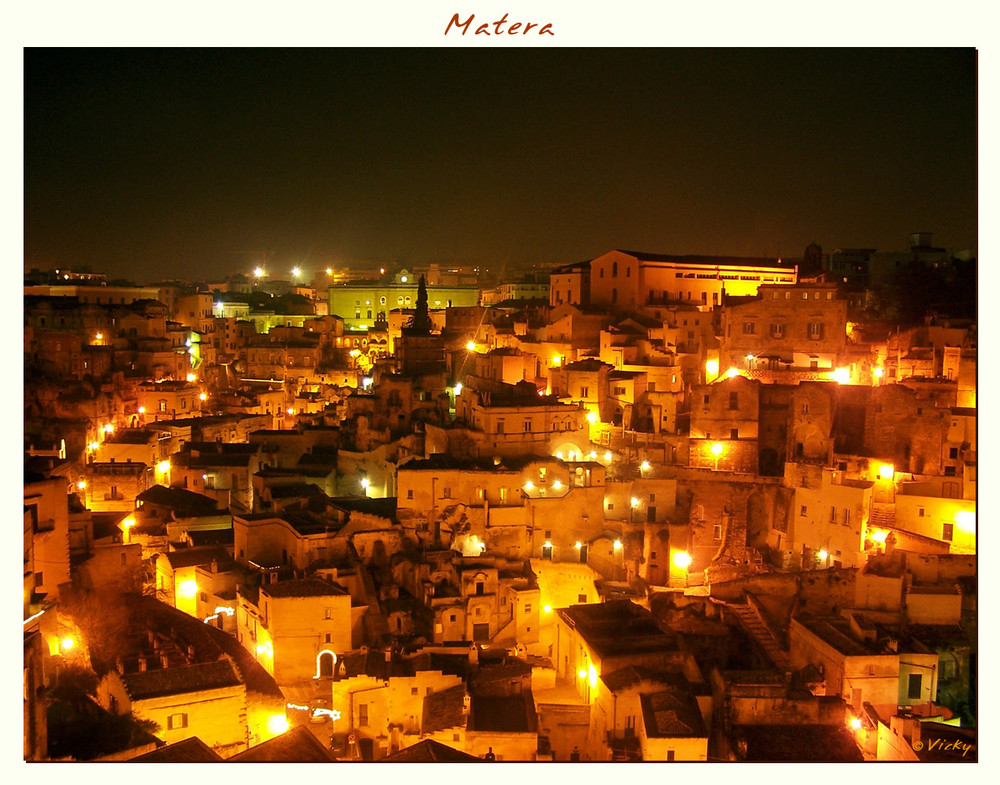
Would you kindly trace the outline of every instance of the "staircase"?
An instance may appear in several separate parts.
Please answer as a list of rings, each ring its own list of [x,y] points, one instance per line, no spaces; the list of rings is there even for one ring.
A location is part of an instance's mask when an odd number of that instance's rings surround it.
[[[736,616],[746,633],[754,640],[776,668],[783,671],[791,669],[791,664],[789,654],[782,646],[756,611],[747,604],[739,605],[727,604],[727,610]]]
[[[890,529],[895,528],[895,503],[873,503],[869,523],[869,528],[875,528]]]

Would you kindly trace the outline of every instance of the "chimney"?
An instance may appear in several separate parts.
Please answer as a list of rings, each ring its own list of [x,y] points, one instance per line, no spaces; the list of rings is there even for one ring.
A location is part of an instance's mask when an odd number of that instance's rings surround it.
[[[218,571],[218,567],[217,560],[213,558],[210,563],[210,569],[212,573],[217,573]]]

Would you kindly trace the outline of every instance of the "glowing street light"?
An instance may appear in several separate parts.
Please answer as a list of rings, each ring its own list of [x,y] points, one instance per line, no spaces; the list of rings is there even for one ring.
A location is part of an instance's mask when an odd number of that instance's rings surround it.
[[[638,507],[640,504],[640,499],[637,497],[633,496],[630,500],[630,505],[633,509]]]
[[[825,562],[830,554],[825,549],[821,549],[817,554],[818,558],[821,562]]]
[[[326,270],[326,274],[328,275],[332,275],[333,273],[333,269],[329,267],[327,267]]]
[[[163,460],[157,464],[156,468],[159,473],[166,473],[171,469],[171,465],[169,460]]]
[[[197,381],[197,377],[196,374],[192,373],[188,373],[186,376],[186,381],[189,382],[193,382]]]
[[[81,490],[85,489],[86,487],[86,482],[83,480],[81,480],[77,482],[77,488]]]
[[[719,364],[718,360],[711,359],[706,362],[706,372],[707,376],[714,377],[718,375],[719,371]]]
[[[191,599],[197,595],[198,589],[197,582],[193,579],[186,579],[179,584],[178,589],[178,593],[182,598]]]
[[[557,478],[552,484],[552,488],[555,490],[561,490],[563,486],[562,485],[561,480],[560,482]]]
[[[582,550],[582,542],[577,540],[574,544],[574,548],[578,550]]]
[[[145,414],[146,410],[144,406],[139,406],[137,412],[138,410],[138,414],[143,415]]]
[[[613,548],[616,552],[617,551],[622,549],[622,543],[620,539],[615,539],[613,543]]]
[[[543,612],[547,614],[552,612],[552,606],[549,604],[547,604],[543,606]]]
[[[650,462],[647,460],[643,460],[640,465],[640,471],[646,471],[650,470],[651,466]]]
[[[297,266],[294,266],[291,271],[293,278],[295,278],[299,277],[301,273],[301,269]]]
[[[886,480],[892,480],[894,476],[894,466],[890,464],[884,464],[879,467],[879,477]]]
[[[360,483],[361,487],[367,491],[371,484],[370,480],[366,477],[361,479]]]
[[[858,718],[852,718],[850,721],[850,726],[852,730],[859,730],[862,726],[862,721]]]
[[[589,423],[594,424],[598,422],[598,415],[592,411],[587,414],[587,419]]]
[[[99,332],[95,335],[95,339],[100,342],[103,338],[103,334]]]
[[[613,457],[612,453],[610,451],[606,451],[604,455],[604,460],[609,463],[612,461]]]
[[[262,267],[258,266],[253,269],[253,274],[256,278],[260,278],[264,276],[264,271]]]
[[[713,455],[715,459],[715,466],[714,468],[717,472],[718,468],[719,460],[724,450],[724,445],[720,442],[715,442],[711,445],[710,450]]]
[[[675,551],[672,555],[671,559],[674,566],[681,570],[687,570],[690,566],[692,562],[691,556],[685,551]]]
[[[466,349],[469,351],[474,351],[475,349],[475,342],[470,340],[471,341],[468,341],[466,345]]]
[[[200,393],[199,398],[202,401],[206,401],[208,397],[207,393],[204,392]]]
[[[533,482],[529,480],[524,483],[523,487],[525,491],[532,491],[535,487]]]
[[[733,378],[739,375],[739,370],[734,367],[730,367],[725,374],[729,378]]]
[[[460,394],[463,388],[463,386],[461,382],[457,382],[454,386],[454,393],[456,396]]]
[[[882,378],[884,374],[884,370],[880,367],[873,368],[873,375],[877,378]]]

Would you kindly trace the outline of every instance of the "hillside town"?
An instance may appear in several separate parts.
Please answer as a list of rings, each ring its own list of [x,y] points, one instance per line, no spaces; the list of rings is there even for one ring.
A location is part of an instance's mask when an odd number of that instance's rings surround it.
[[[294,267],[266,258],[221,280],[112,280],[99,271],[62,268],[24,272],[23,589],[25,761],[246,762],[977,761],[977,379],[976,264],[970,253],[935,247],[930,233],[914,233],[896,249],[806,247],[799,258],[714,256],[611,250],[585,261],[499,270],[444,264]]]

